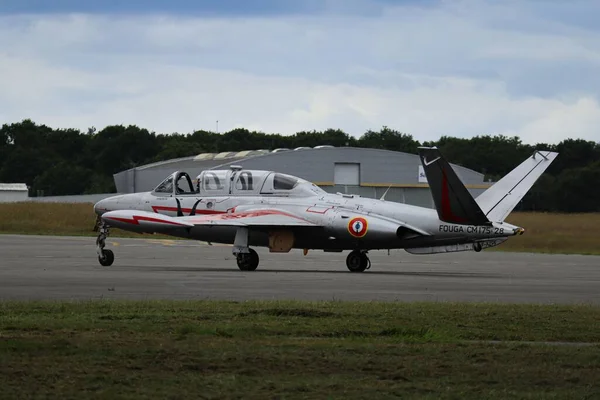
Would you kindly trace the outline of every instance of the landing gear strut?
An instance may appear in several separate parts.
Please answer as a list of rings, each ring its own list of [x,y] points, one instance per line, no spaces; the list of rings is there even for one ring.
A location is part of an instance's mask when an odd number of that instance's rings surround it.
[[[234,238],[234,243],[232,252],[236,257],[238,268],[243,271],[252,271],[256,270],[259,264],[259,257],[256,251],[248,247],[248,237],[249,233],[248,229],[244,227],[239,227]]]
[[[352,272],[363,272],[371,267],[371,263],[366,251],[362,250],[354,250],[348,254],[346,261],[347,268]]]
[[[113,264],[114,260],[114,254],[112,250],[108,249],[104,249],[105,245],[105,241],[109,234],[109,226],[103,221],[101,219],[98,225],[99,234],[96,241],[97,251],[99,263],[103,266],[109,266]]]

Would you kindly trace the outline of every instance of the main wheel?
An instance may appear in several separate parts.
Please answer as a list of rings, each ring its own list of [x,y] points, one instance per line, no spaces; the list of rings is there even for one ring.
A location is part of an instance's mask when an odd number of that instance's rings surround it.
[[[99,262],[102,266],[109,266],[113,264],[114,260],[114,254],[112,250],[108,249],[104,250],[102,250],[102,256],[98,256]]]
[[[243,271],[252,271],[256,270],[259,264],[259,257],[256,251],[252,249],[249,249],[249,253],[241,253],[237,254],[237,264],[239,269]]]
[[[482,244],[479,242],[474,242],[473,244],[473,248],[475,252],[480,252],[482,249]]]
[[[369,260],[366,254],[362,252],[356,250],[349,253],[346,260],[347,268],[352,272],[364,272],[369,265]]]

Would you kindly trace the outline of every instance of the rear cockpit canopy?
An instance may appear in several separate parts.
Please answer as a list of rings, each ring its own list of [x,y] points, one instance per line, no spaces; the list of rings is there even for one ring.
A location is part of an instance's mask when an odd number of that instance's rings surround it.
[[[256,170],[245,170],[240,167],[233,167],[228,170],[206,170],[201,172],[193,182],[187,173],[178,171],[168,177],[153,190],[156,195],[200,195],[223,196],[232,195],[236,196],[251,195],[257,196],[261,195],[303,197],[319,195],[325,193],[321,188],[303,179],[290,175],[270,171]]]

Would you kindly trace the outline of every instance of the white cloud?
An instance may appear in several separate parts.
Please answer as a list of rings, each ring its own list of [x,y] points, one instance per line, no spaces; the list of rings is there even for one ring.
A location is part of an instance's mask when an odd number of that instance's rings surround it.
[[[570,136],[600,141],[600,81],[592,79],[584,91],[576,83],[587,77],[567,72],[600,64],[600,33],[549,19],[543,21],[518,3],[507,3],[500,7],[482,2],[447,2],[432,8],[391,7],[378,17],[306,15],[271,18],[209,18],[166,16],[54,15],[0,17],[0,106],[3,122],[14,122],[26,118],[55,127],[100,128],[110,124],[136,124],[158,132],[190,132],[196,129],[214,129],[218,119],[220,132],[239,126],[287,134],[302,130],[339,128],[358,136],[368,129],[378,129],[384,125],[412,134],[419,140],[434,140],[445,134],[465,137],[481,134],[519,135],[525,142],[557,142]],[[561,76],[541,75],[556,63],[563,65]],[[534,92],[535,85],[549,88],[543,93]],[[520,82],[536,82],[528,90]]]
[[[600,107],[597,101],[592,98],[581,98],[574,103],[568,104],[559,101],[549,102],[544,105],[544,109],[540,116],[532,121],[524,124],[518,132],[509,132],[509,134],[517,135],[526,138],[530,141],[551,143],[555,143],[565,138],[578,138],[582,137],[591,140],[600,141],[600,134],[598,130],[600,127]]]

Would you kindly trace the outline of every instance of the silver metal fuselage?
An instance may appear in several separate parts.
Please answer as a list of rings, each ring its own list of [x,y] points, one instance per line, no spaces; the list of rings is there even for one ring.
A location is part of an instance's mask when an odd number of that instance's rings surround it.
[[[269,246],[269,238],[273,230],[283,230],[292,231],[294,236],[293,248],[338,251],[357,249],[394,249],[457,245],[493,239],[503,240],[518,233],[520,228],[505,222],[493,222],[491,226],[478,226],[454,224],[441,221],[434,209],[387,201],[340,194],[322,192],[310,196],[296,197],[273,195],[222,196],[204,195],[198,193],[177,195],[151,192],[128,194],[111,197],[98,202],[93,209],[100,215],[108,211],[123,210],[137,210],[177,217],[179,211],[185,216],[191,215],[193,209],[195,215],[236,213],[244,211],[269,210],[275,209],[295,215],[320,227],[320,229],[305,226],[278,228],[252,229],[249,233],[248,244],[254,246]],[[169,230],[167,234],[178,237],[215,243],[233,244],[238,227],[233,226],[195,226],[190,229]],[[366,233],[360,238],[350,232],[349,223],[354,217],[363,217],[367,222]]]

